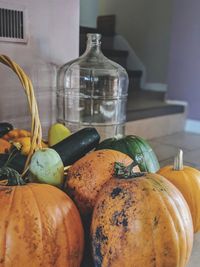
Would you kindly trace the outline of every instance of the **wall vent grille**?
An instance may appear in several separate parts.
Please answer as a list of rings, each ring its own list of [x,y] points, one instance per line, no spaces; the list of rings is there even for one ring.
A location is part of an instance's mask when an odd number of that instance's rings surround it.
[[[25,11],[23,10],[19,10],[7,8],[1,8],[0,6],[0,41],[15,42],[23,42],[23,43],[27,41],[26,39],[25,24]]]

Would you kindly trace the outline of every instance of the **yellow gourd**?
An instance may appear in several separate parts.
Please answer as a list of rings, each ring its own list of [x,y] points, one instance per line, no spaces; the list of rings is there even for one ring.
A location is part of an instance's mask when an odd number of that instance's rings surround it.
[[[23,155],[28,155],[30,150],[31,144],[31,137],[22,137],[14,139],[13,144],[15,146],[20,150]],[[42,147],[45,148],[48,146],[43,142],[42,143]]]

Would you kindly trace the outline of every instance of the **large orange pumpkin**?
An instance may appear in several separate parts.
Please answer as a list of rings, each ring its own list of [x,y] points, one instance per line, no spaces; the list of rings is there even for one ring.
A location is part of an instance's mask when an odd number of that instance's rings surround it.
[[[183,154],[182,150],[180,150],[174,161],[174,166],[166,166],[160,169],[158,173],[162,175],[171,182],[180,190],[187,202],[191,212],[193,220],[194,230],[197,233],[200,229],[200,171],[192,167],[183,165]]]
[[[83,157],[72,165],[69,169],[67,176],[65,187],[67,192],[70,195],[77,205],[82,215],[89,215],[92,211],[96,201],[96,198],[104,183],[108,181],[112,176],[114,172],[114,164],[116,161],[122,163],[126,166],[132,162],[132,159],[128,156],[121,152],[109,149],[103,149],[105,150],[95,151],[90,153]],[[136,165],[135,171],[139,171],[139,169]]]
[[[121,266],[126,267],[154,267],[185,267],[187,263],[191,253],[193,241],[193,227],[192,220],[188,206],[183,197],[173,184],[169,182],[163,177],[157,174],[147,174],[140,177],[133,178],[115,177],[106,183],[99,194],[96,203],[93,214],[91,228],[91,234],[94,263],[94,267],[117,267]]]
[[[69,197],[60,190],[52,186],[45,184],[28,184],[24,185],[15,185],[0,186],[0,203],[1,207],[0,212],[0,267],[53,267],[79,267],[82,259],[83,249],[83,230],[79,214],[77,209]],[[10,184],[21,183],[19,179],[10,179]],[[8,175],[12,178],[13,172]]]

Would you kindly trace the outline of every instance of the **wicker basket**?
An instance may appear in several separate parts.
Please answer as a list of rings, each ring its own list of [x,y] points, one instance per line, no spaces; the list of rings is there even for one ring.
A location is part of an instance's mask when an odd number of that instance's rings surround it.
[[[26,162],[23,174],[22,175],[25,173],[30,162],[31,157],[35,150],[41,148],[42,134],[41,124],[40,122],[37,104],[32,83],[30,79],[19,65],[13,61],[8,57],[5,55],[0,55],[0,62],[6,65],[14,71],[18,77],[21,83],[27,97],[29,108],[31,115],[31,145],[29,153]]]

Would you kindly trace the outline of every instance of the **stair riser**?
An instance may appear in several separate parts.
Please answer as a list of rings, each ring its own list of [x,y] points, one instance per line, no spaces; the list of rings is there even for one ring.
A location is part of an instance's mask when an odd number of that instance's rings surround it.
[[[116,17],[115,15],[105,15],[103,16],[98,16],[97,21],[97,26],[98,30],[106,36],[106,35],[111,36],[115,34]]]
[[[114,37],[112,36],[102,36],[102,40],[101,38],[102,44],[102,48],[105,49],[114,49]]]
[[[183,113],[176,114],[165,116],[163,116],[145,119],[135,121],[131,121],[126,123],[126,135],[130,135],[135,134],[133,135],[138,135],[146,139],[150,139],[163,136],[172,134],[178,132],[184,131],[186,119],[186,111]]]
[[[141,82],[141,78],[135,77],[136,78],[132,77],[129,77],[129,95],[131,95],[131,93],[134,89],[134,91],[138,89],[140,89]]]
[[[105,56],[109,58],[111,60],[119,64],[123,67],[126,68],[126,58],[124,57],[118,57],[110,56],[105,54]]]

